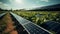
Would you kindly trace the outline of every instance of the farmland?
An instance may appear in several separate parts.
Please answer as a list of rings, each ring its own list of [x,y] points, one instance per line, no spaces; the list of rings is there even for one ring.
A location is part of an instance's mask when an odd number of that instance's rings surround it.
[[[60,16],[59,11],[54,11],[56,12],[52,11],[47,12],[49,11],[13,11],[14,13],[30,21],[31,21],[36,24],[40,25],[47,21],[53,21],[60,22]]]

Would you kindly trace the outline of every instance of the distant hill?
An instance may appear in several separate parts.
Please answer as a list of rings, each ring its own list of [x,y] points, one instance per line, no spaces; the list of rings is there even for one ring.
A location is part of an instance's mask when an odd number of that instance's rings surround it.
[[[60,4],[55,4],[57,5],[53,5],[41,7],[30,10],[32,11],[60,11]]]
[[[11,11],[13,10],[9,10],[0,8],[0,12],[3,11]]]

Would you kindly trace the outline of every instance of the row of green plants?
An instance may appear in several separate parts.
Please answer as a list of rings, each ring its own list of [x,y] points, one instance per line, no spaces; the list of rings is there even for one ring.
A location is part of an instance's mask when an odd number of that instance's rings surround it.
[[[45,22],[50,20],[58,22],[60,22],[60,16],[59,12],[49,12],[45,11],[47,12],[42,11],[44,12],[40,12],[36,11],[38,12],[32,11],[27,12],[29,11],[15,11],[13,12],[20,16],[26,19],[35,23],[39,25]]]

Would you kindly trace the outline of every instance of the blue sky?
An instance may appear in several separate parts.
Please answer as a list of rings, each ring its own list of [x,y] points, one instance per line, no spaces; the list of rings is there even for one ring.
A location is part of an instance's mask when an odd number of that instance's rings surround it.
[[[12,9],[10,8],[15,9],[24,9],[22,8],[26,9],[30,9],[38,7],[47,6],[49,5],[60,4],[60,0],[0,0],[0,8],[5,9]]]

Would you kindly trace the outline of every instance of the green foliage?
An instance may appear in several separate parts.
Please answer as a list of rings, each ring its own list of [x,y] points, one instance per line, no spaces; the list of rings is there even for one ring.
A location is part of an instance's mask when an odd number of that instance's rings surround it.
[[[41,12],[37,11],[15,11],[13,12],[20,16],[24,18],[33,22],[39,25],[45,22],[50,20],[57,21],[57,18],[58,16],[59,18],[58,19],[60,19],[60,14],[58,13],[60,12],[54,12],[50,11],[52,12],[44,11],[39,11]],[[60,20],[58,20],[59,22]]]

